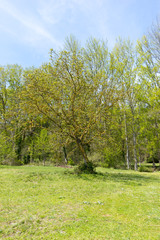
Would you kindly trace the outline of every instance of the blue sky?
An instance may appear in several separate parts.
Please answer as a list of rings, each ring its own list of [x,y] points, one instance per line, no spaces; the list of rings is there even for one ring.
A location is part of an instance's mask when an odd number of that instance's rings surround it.
[[[119,36],[123,38],[130,38],[133,42],[141,38],[149,29],[152,24],[160,14],[160,0],[0,0],[0,65],[13,64],[19,64],[25,67],[34,66],[38,66],[47,61],[48,61],[49,57],[48,53],[51,48],[57,50],[63,46],[66,37],[72,34],[84,45],[88,38],[92,36],[101,39],[108,39],[108,45],[111,49]]]

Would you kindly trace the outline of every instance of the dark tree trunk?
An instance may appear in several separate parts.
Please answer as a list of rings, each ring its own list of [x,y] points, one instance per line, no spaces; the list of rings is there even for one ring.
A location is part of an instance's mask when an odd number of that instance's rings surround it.
[[[66,148],[67,147],[63,146],[63,149],[65,161],[66,165],[68,162],[67,155]]]
[[[154,156],[153,158],[153,168],[155,169],[156,168],[155,163]]]
[[[80,139],[78,138],[77,137],[76,141],[78,148],[80,151],[83,157],[83,159],[86,166],[89,161],[86,153],[82,143]]]

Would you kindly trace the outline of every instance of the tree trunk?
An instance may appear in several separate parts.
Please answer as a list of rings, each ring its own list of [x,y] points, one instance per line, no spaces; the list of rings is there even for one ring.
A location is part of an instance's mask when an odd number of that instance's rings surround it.
[[[138,167],[137,155],[136,146],[136,138],[135,125],[134,112],[133,108],[131,108],[132,112],[132,120],[133,128],[132,126],[133,132],[133,150],[134,164],[134,170],[137,171]]]
[[[78,147],[83,157],[83,159],[86,166],[89,161],[86,153],[81,141],[78,137],[76,140],[76,142]]]
[[[141,157],[139,155],[139,168],[141,165]]]
[[[125,132],[126,146],[126,157],[127,169],[130,169],[129,155],[129,151],[128,140],[127,124],[126,119],[126,113],[124,114],[125,126]]]
[[[157,145],[157,156],[159,163],[159,167],[160,165],[160,143],[159,139],[158,128],[157,119],[155,119],[155,126],[157,131],[156,131]]]
[[[139,167],[140,167],[143,160],[142,158],[142,154],[140,148],[139,149]]]
[[[160,149],[158,149],[158,156],[159,166],[160,168]]]
[[[45,159],[45,154],[43,154],[43,166],[45,166],[46,158]]]
[[[30,163],[33,164],[34,160],[34,144],[31,144],[30,158]]]
[[[155,160],[153,156],[153,167],[154,171],[156,167],[155,164]]]
[[[136,136],[134,131],[133,134],[133,147],[134,161],[134,170],[137,171],[137,158],[136,145]]]
[[[68,162],[67,155],[66,148],[67,147],[63,146],[63,149],[65,160],[66,165]]]

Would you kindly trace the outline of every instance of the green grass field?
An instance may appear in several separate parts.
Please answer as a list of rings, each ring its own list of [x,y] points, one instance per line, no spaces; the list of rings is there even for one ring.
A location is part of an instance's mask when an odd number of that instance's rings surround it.
[[[45,239],[50,240],[54,239],[95,240],[107,240],[111,239],[116,240],[141,240],[156,240],[160,239],[160,173],[142,173],[131,171],[107,169],[97,168],[98,174],[94,175],[83,174],[79,176],[72,174],[73,169],[66,169],[58,167],[44,167],[28,166],[14,167],[0,166],[0,239],[12,239],[16,240],[33,239]]]

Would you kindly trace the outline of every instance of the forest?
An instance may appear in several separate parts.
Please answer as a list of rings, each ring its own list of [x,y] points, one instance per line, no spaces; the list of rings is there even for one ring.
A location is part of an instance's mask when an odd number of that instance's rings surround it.
[[[92,162],[98,166],[138,170],[142,163],[152,163],[154,168],[160,165],[160,23],[156,22],[144,37],[135,44],[130,41],[119,38],[113,48],[109,49],[106,41],[90,38],[83,47],[73,36],[67,38],[62,49],[58,51],[50,50],[50,60],[39,67],[32,67],[24,69],[18,65],[0,66],[0,164],[14,165],[35,164],[76,165],[82,162],[86,164]]]

